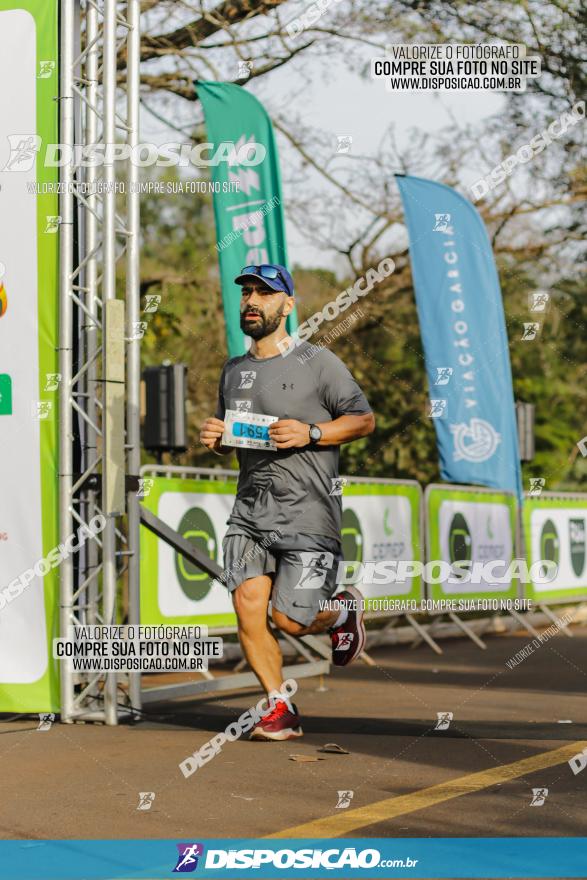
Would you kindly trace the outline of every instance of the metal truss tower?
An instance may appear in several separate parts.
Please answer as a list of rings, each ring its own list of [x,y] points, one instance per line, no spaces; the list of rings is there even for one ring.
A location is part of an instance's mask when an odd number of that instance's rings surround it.
[[[73,164],[61,167],[60,226],[60,284],[59,517],[61,542],[100,514],[107,520],[104,529],[60,566],[60,632],[63,637],[71,624],[115,624],[122,595],[128,597],[128,623],[138,623],[139,504],[136,484],[126,475],[138,475],[140,466],[140,367],[139,220],[138,167],[128,160],[115,162],[106,149],[103,166],[89,166],[79,147],[125,144],[132,149],[139,141],[140,0],[61,0],[60,63],[60,141],[65,147],[77,145]],[[74,673],[61,663],[61,721],[94,720],[116,725],[122,706],[140,706],[140,677],[134,674],[125,682],[114,673],[86,674]]]

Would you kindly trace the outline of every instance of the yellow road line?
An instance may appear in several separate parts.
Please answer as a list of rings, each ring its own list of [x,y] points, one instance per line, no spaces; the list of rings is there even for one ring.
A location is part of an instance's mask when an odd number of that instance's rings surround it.
[[[391,797],[353,810],[337,811],[336,815],[328,816],[269,835],[268,838],[336,838],[361,828],[426,808],[451,799],[487,788],[493,785],[515,779],[542,769],[562,764],[587,747],[587,741],[580,741],[509,764],[487,769],[451,780],[401,796]]]

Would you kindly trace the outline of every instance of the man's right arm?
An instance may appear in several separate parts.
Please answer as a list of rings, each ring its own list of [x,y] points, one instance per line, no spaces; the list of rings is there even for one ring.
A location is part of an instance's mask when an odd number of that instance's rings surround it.
[[[232,447],[221,445],[221,438],[224,431],[224,422],[218,418],[210,417],[203,422],[200,431],[200,442],[212,451],[220,455],[225,455],[233,451]]]
[[[212,451],[220,455],[226,455],[232,451],[232,447],[223,446],[220,441],[224,430],[224,423],[223,421],[225,412],[224,389],[224,383],[225,369],[223,368],[219,382],[218,399],[215,416],[205,420],[200,429],[200,442]]]

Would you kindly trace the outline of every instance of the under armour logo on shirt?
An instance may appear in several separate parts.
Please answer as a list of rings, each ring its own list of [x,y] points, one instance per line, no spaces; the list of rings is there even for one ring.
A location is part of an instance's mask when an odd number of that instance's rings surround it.
[[[249,389],[253,387],[253,384],[256,377],[256,371],[240,371],[241,378],[240,382],[239,389]]]

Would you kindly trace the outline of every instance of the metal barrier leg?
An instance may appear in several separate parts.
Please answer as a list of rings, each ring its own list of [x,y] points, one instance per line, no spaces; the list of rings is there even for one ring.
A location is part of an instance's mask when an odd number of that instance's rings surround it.
[[[561,631],[569,638],[573,638],[574,636],[572,632],[569,628],[567,623],[562,621],[558,618],[556,616],[547,605],[539,604],[539,607],[544,614],[554,623],[558,626]]]
[[[487,646],[476,633],[471,630],[454,612],[450,611],[448,615],[453,622],[476,644],[482,649],[485,650]]]
[[[531,635],[536,638],[540,635],[535,628],[523,618],[523,616],[513,609],[509,608],[508,607],[507,612]]]
[[[405,614],[405,618],[418,634],[422,640],[426,642],[438,655],[442,655],[443,651],[437,643],[432,638],[426,628],[416,621],[411,614]]]

